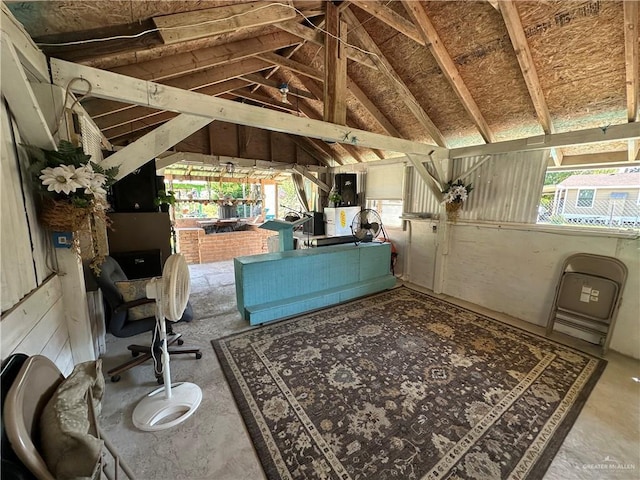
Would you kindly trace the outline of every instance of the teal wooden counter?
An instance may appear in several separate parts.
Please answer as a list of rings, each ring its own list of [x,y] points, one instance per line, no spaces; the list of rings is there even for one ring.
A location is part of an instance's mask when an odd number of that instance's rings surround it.
[[[340,245],[239,257],[234,259],[237,307],[243,318],[254,325],[281,319],[305,312],[337,304],[355,298],[391,288],[395,285],[395,278],[390,272],[391,245],[387,243],[367,243],[358,245]]]

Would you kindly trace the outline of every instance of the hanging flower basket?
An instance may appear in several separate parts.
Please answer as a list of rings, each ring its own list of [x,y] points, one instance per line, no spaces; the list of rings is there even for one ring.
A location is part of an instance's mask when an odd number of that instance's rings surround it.
[[[463,203],[461,202],[452,202],[450,203],[446,203],[445,206],[447,214],[447,219],[452,222],[456,222],[458,218],[460,210],[462,209]]]
[[[78,234],[85,233],[91,237],[92,257],[91,267],[99,275],[99,266],[104,260],[106,244],[106,236],[104,230],[109,224],[107,214],[106,189],[115,183],[118,167],[104,169],[96,163],[90,161],[91,157],[84,152],[81,146],[76,146],[64,140],[59,143],[57,150],[46,150],[27,145],[23,145],[29,157],[30,163],[29,169],[36,189],[42,198],[39,220],[46,229],[55,232],[73,232],[74,236],[73,247],[81,254]]]
[[[43,207],[40,216],[40,221],[48,230],[60,232],[75,232],[86,226],[87,220],[93,209],[92,205],[85,207],[74,206],[69,200],[55,200],[47,198],[43,202]]]

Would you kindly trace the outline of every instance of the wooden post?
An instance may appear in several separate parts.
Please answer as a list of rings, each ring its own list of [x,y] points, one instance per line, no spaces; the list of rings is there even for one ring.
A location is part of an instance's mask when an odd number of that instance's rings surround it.
[[[56,249],[56,254],[63,294],[63,299],[72,355],[74,365],[83,362],[97,359],[93,344],[93,339],[91,328],[83,270],[81,259],[77,252],[72,248],[70,249]]]
[[[326,10],[325,61],[324,104],[324,120],[335,124],[346,125],[346,112],[347,58],[344,46],[347,40],[347,26],[345,22],[340,21],[340,15],[337,7],[331,2],[325,2]]]

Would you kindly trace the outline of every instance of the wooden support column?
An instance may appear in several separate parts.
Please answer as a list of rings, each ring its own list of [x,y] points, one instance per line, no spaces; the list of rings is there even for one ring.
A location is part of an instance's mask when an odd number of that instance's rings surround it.
[[[340,16],[337,7],[331,2],[325,2],[326,10],[325,59],[324,106],[324,120],[335,124],[346,125],[346,109],[347,59],[344,45],[347,40],[347,26],[345,22],[340,21]]]
[[[81,258],[74,249],[56,249],[56,256],[62,288],[64,305],[70,344],[74,366],[79,363],[98,359],[93,344],[85,283]]]

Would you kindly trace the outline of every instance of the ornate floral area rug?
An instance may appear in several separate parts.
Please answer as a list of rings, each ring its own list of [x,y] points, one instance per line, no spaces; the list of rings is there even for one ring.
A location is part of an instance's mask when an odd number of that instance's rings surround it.
[[[605,367],[607,362],[422,293],[403,287],[289,320],[268,325],[212,342],[267,475],[269,479],[471,479],[476,480],[541,478]]]

